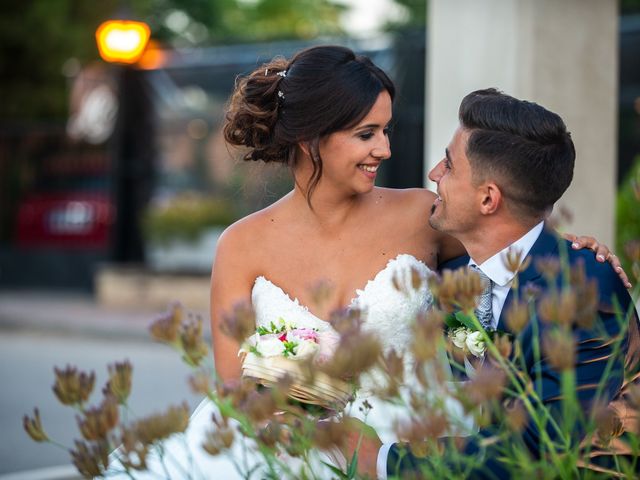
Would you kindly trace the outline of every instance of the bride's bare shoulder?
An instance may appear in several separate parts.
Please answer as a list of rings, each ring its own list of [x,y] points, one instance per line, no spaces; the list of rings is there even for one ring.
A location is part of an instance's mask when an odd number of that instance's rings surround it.
[[[397,201],[414,202],[425,201],[429,201],[435,198],[436,194],[432,191],[425,188],[398,188],[376,187],[375,191],[376,191],[388,197]]]
[[[385,199],[385,203],[392,214],[402,213],[402,218],[406,218],[410,222],[414,223],[417,219],[421,219],[421,223],[427,222],[430,210],[436,197],[435,193],[429,190],[422,188],[395,189],[391,188],[379,188],[378,191],[381,199]]]
[[[238,260],[254,261],[261,256],[269,242],[270,237],[269,233],[273,228],[274,219],[278,217],[282,208],[283,207],[277,202],[269,206],[246,216],[237,221],[225,229],[218,241],[216,257],[221,254],[230,257],[237,257]]]

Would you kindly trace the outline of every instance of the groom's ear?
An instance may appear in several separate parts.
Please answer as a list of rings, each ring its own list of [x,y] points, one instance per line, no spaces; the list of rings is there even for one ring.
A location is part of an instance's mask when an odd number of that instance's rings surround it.
[[[480,212],[484,215],[490,215],[495,213],[501,205],[503,201],[502,193],[499,187],[494,183],[486,183],[481,189],[481,201]]]

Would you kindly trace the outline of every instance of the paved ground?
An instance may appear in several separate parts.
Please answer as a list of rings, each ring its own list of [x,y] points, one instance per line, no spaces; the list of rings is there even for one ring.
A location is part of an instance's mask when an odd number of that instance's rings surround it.
[[[40,405],[52,432],[65,437],[64,425],[73,425],[73,421],[66,421],[55,408],[60,408],[45,402],[56,403],[50,390],[53,365],[63,366],[66,361],[93,369],[104,376],[105,362],[130,358],[138,374],[134,383],[139,396],[136,412],[141,413],[146,408],[158,408],[152,401],[157,400],[165,407],[175,399],[187,399],[195,407],[198,399],[190,395],[185,381],[188,371],[184,369],[177,354],[167,347],[153,342],[147,328],[160,312],[151,308],[142,306],[138,309],[108,308],[98,305],[92,296],[87,294],[49,291],[20,291],[0,290],[0,356],[3,360],[0,376],[3,384],[11,389],[0,393],[0,402],[6,411],[0,422],[4,433],[0,439],[0,455],[8,465],[0,465],[0,480],[67,480],[79,478],[71,465],[63,465],[68,454],[57,456],[44,445],[35,444],[26,438],[20,424],[21,415],[31,411],[32,405]],[[207,317],[203,315],[205,322],[205,337],[210,338]],[[24,461],[25,455],[33,455],[38,461]],[[158,385],[157,371],[164,372]],[[20,446],[22,441],[29,442],[28,446]],[[41,388],[42,392],[33,392],[34,388]]]
[[[18,291],[0,290],[0,329],[31,329],[44,332],[83,334],[103,338],[148,338],[148,327],[161,311],[142,306],[137,309],[108,308],[98,305],[90,294],[44,291]],[[209,326],[205,312],[196,312],[203,315],[205,334],[209,339]]]

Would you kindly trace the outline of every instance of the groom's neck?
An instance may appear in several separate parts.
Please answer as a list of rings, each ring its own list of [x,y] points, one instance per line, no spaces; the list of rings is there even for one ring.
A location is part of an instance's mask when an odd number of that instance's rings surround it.
[[[488,222],[463,235],[459,239],[472,259],[479,264],[481,264],[499,252],[508,247],[522,237],[539,223],[541,220],[533,220],[530,222]]]

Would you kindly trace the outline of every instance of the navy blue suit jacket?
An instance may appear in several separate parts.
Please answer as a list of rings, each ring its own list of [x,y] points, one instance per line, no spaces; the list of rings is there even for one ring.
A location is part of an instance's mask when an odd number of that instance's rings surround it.
[[[593,328],[573,328],[577,341],[575,369],[578,399],[585,409],[594,398],[597,386],[603,376],[605,368],[613,352],[611,342],[607,342],[597,329],[604,328],[610,337],[619,332],[619,321],[615,314],[624,315],[632,309],[631,297],[609,263],[598,263],[591,249],[573,250],[568,242],[544,229],[529,253],[532,261],[528,268],[519,275],[519,295],[529,285],[534,285],[543,290],[549,288],[545,280],[536,267],[536,259],[549,256],[558,257],[560,245],[566,250],[570,265],[583,261],[587,278],[597,280],[599,294],[598,319]],[[553,410],[555,406],[560,406],[561,384],[560,374],[551,367],[543,354],[539,363],[535,363],[532,338],[534,322],[541,333],[546,325],[535,317],[518,336],[522,347],[528,378],[536,379],[536,370],[541,372],[542,382],[535,385],[537,393],[544,402]],[[504,465],[499,461],[498,448],[493,447],[481,448],[480,441],[495,434],[496,425],[484,428],[467,442],[464,453],[476,457],[477,466],[468,478],[510,478],[509,474]],[[390,478],[410,472],[417,473],[422,465],[429,462],[429,458],[417,458],[399,444],[395,444],[390,450],[387,462],[387,472]],[[619,393],[623,384],[625,355],[629,343],[625,339],[621,353],[615,357],[614,367],[606,378],[602,400],[607,403]],[[538,456],[540,432],[531,421],[523,431],[523,440],[533,455]],[[507,296],[498,324],[498,329],[509,332],[505,317],[514,296],[513,289]],[[443,266],[451,268],[465,265],[469,262],[467,257]],[[551,438],[555,437],[553,430],[548,429]],[[631,322],[638,322],[634,312]]]

